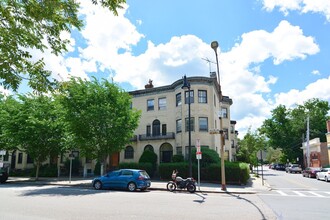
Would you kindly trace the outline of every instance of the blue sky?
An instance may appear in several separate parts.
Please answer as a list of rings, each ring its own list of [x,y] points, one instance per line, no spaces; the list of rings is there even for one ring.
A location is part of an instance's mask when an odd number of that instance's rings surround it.
[[[85,26],[82,31],[73,30],[72,34],[63,33],[63,38],[71,40],[70,52],[57,57],[46,51],[42,54],[37,51],[33,52],[35,60],[44,56],[47,68],[53,72],[53,77],[65,81],[71,76],[77,76],[88,79],[92,76],[112,80],[126,90],[143,89],[150,78],[156,87],[170,84],[186,75],[191,76],[209,76],[210,69],[216,72],[216,64],[209,65],[204,59],[215,61],[215,54],[209,44],[215,40],[219,43],[220,76],[223,93],[233,99],[231,110],[231,119],[237,121],[236,127],[241,139],[249,127],[253,129],[260,127],[263,121],[271,115],[270,111],[280,104],[292,107],[312,98],[330,101],[330,46],[329,42],[330,32],[330,0],[216,0],[190,1],[186,0],[174,1],[128,0],[123,10],[119,10],[119,16],[115,17],[108,10],[92,5],[89,0],[80,0],[81,4],[80,16],[85,20]]]

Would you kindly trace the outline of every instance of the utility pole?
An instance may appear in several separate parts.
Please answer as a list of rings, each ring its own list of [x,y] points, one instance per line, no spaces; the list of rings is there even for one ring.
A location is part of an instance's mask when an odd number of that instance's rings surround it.
[[[307,116],[307,126],[306,137],[307,135],[306,140],[306,153],[307,167],[310,167],[310,154],[309,139],[310,134],[309,125],[309,116]]]

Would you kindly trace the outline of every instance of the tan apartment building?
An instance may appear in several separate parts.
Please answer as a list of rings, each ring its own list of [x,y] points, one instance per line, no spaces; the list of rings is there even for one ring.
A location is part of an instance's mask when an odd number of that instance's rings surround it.
[[[189,91],[182,90],[183,80],[179,79],[170,85],[154,88],[151,80],[145,89],[129,92],[132,97],[132,107],[141,110],[142,113],[139,125],[135,132],[135,138],[133,142],[125,147],[124,151],[120,152],[119,162],[137,162],[145,149],[152,149],[158,156],[158,163],[162,163],[171,162],[173,155],[182,155],[187,159],[189,147],[189,130],[188,115],[189,117],[188,105]],[[230,120],[230,107],[233,101],[227,96],[223,96],[221,103],[219,99],[219,88],[215,74],[210,77],[188,77],[187,80],[190,84],[190,101],[191,123],[191,147],[195,148],[197,139],[201,145],[213,149],[220,154],[220,134],[210,134],[208,130],[220,128],[219,113],[222,113],[222,121],[223,129],[226,135],[225,140],[225,159],[233,162],[236,158],[237,136],[235,129],[236,121]]]

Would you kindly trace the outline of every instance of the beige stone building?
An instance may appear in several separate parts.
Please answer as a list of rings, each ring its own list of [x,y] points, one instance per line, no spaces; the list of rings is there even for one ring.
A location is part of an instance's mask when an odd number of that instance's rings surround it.
[[[130,92],[132,96],[132,107],[141,110],[142,113],[139,125],[135,132],[135,137],[132,143],[126,146],[125,150],[121,152],[117,162],[137,162],[145,149],[152,149],[158,156],[158,163],[162,163],[171,162],[173,155],[182,155],[187,159],[189,147],[189,135],[188,110],[189,106],[188,102],[189,92],[182,90],[183,80],[179,79],[170,85],[154,88],[151,81],[144,89]],[[225,159],[231,161],[236,161],[237,134],[235,127],[236,121],[230,120],[230,108],[232,101],[228,96],[224,96],[221,103],[219,99],[219,88],[215,74],[210,77],[188,77],[187,80],[190,84],[190,98],[191,102],[190,106],[191,118],[191,147],[195,149],[197,139],[201,146],[205,146],[215,150],[220,154],[220,134],[210,134],[208,130],[220,128],[219,114],[222,114],[222,120],[223,129],[226,135],[225,142]]]

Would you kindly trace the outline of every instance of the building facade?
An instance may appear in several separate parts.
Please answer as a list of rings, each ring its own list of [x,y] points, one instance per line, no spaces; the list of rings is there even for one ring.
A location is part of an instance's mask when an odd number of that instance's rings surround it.
[[[321,143],[320,138],[315,138],[309,141],[308,146],[306,141],[303,143],[301,148],[303,151],[304,158],[304,162],[305,168],[308,164],[307,162],[308,158],[307,157],[308,153],[306,152],[309,152],[309,163],[311,167],[322,167],[330,165],[330,120],[328,120],[327,123],[327,129],[326,138],[327,142],[322,142]]]
[[[229,97],[223,95],[221,103],[219,99],[219,88],[215,74],[208,77],[189,77],[187,79],[190,84],[190,92],[182,90],[183,80],[181,79],[176,81],[170,85],[154,88],[151,81],[144,90],[138,90],[130,92],[132,99],[132,107],[142,111],[139,125],[135,132],[135,137],[131,144],[127,145],[124,150],[120,153],[119,162],[137,162],[141,156],[144,150],[149,149],[154,151],[158,156],[158,163],[162,163],[171,162],[173,155],[183,155],[186,160],[189,152],[189,110],[189,99],[190,97],[191,133],[191,148],[196,148],[196,141],[199,140],[200,145],[206,147],[213,149],[220,154],[220,134],[210,134],[208,130],[220,128],[219,114],[222,114],[222,124],[225,135],[225,159],[231,161],[236,160],[237,136],[237,132],[235,128],[236,121],[230,120],[230,107],[233,102]]]

